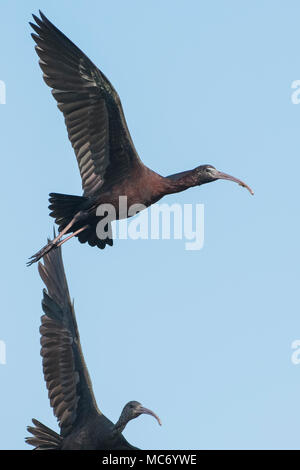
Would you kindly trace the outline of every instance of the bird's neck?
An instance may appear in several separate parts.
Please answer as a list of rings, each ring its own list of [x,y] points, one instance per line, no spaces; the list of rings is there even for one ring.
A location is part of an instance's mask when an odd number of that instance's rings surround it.
[[[170,194],[180,192],[199,184],[197,178],[196,169],[192,169],[194,170],[189,170],[171,175],[165,178],[166,182],[166,187],[167,191],[166,194]]]
[[[116,424],[115,423],[114,428],[115,432],[120,433],[122,433],[126,426],[127,422],[128,421],[126,421],[120,417]]]

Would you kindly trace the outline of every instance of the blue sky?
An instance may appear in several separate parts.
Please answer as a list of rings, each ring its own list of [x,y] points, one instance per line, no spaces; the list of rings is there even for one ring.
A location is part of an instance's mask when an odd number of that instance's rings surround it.
[[[23,440],[32,416],[57,430],[42,376],[39,339],[42,283],[35,267],[26,268],[26,259],[41,247],[53,228],[53,221],[48,215],[48,193],[52,191],[81,195],[81,184],[76,162],[61,116],[39,70],[28,23],[31,13],[40,9],[100,67],[119,92],[134,143],[144,163],[165,176],[206,162],[247,181],[256,192],[254,197],[233,183],[218,182],[165,198],[167,203],[205,203],[205,244],[201,251],[187,251],[179,240],[120,240],[102,252],[72,240],[63,247],[65,267],[76,310],[82,344],[99,408],[115,422],[125,402],[136,399],[159,414],[164,425],[160,428],[147,415],[129,423],[124,435],[132,444],[145,449],[191,449],[300,448],[300,365],[293,365],[291,343],[300,338],[299,285],[299,209],[297,192],[300,170],[300,105],[291,104],[292,82],[300,78],[300,58],[299,1],[257,1],[132,1],[17,1],[1,2],[1,59],[0,76],[7,88],[6,105],[0,105],[2,163],[1,173],[2,209],[1,251],[2,311],[0,318],[0,339],[6,343],[7,365],[0,365],[1,449],[28,449]]]

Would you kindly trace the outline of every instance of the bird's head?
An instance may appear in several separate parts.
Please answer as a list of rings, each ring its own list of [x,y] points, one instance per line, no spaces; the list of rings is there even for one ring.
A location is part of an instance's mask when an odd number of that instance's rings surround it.
[[[221,172],[211,165],[201,165],[195,169],[196,174],[197,184],[201,185],[207,183],[215,181],[219,179],[229,180],[239,184],[241,186],[246,188],[253,195],[254,193],[248,185],[242,181],[228,174]]]
[[[129,421],[136,418],[142,414],[147,414],[153,416],[158,422],[161,426],[161,422],[159,417],[151,410],[142,406],[140,402],[134,401],[129,401],[124,407],[121,413],[120,417],[118,421],[115,425],[115,429],[119,431],[121,433]]]

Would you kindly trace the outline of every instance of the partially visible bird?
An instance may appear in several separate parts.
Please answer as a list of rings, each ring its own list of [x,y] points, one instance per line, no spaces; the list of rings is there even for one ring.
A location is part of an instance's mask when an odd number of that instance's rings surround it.
[[[43,359],[43,371],[51,406],[59,424],[60,435],[35,419],[32,420],[34,425],[27,428],[34,437],[27,437],[26,442],[39,450],[47,450],[51,449],[62,450],[68,449],[72,450],[81,449],[85,450],[118,449],[137,449],[125,439],[122,432],[129,421],[143,414],[151,415],[161,424],[159,417],[152,411],[144,407],[138,401],[131,401],[125,405],[118,420],[115,425],[98,409],[93,392],[91,382],[82,352],[73,303],[71,302],[61,254],[61,247],[44,256],[44,264],[38,263],[39,273],[47,288],[43,290],[42,306],[44,314],[41,318],[41,355]]]
[[[72,42],[40,12],[40,18],[33,15],[35,23],[30,23],[35,32],[32,36],[36,43],[35,47],[46,84],[52,88],[52,93],[58,104],[58,108],[62,111],[70,140],[75,152],[82,180],[83,196],[50,193],[50,213],[59,227],[59,235],[30,258],[29,265],[39,260],[46,253],[74,236],[78,237],[79,241],[103,249],[107,245],[113,245],[110,221],[131,216],[129,210],[135,203],[145,208],[156,202],[166,195],[183,191],[189,188],[222,179],[233,181],[253,192],[243,181],[217,170],[211,165],[201,165],[191,170],[164,177],[153,171],[144,165],[138,155],[129,132],[119,96],[107,78],[79,48]],[[109,203],[114,209],[114,213],[101,232],[96,230],[100,217],[97,207]],[[127,210],[121,212],[119,207],[120,196],[127,197]],[[64,234],[72,233],[63,239]]]

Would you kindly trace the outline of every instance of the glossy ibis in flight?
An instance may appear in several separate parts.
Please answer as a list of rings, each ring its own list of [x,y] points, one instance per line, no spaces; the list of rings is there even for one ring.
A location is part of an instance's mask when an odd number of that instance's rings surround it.
[[[127,199],[127,207],[137,204],[147,207],[161,199],[164,195],[180,192],[192,187],[222,179],[231,180],[247,188],[253,195],[252,189],[239,179],[217,170],[212,165],[201,165],[191,170],[164,177],[145,166],[140,159],[135,148],[128,129],[119,96],[107,78],[79,48],[72,42],[40,12],[40,18],[33,15],[35,23],[30,23],[36,34],[32,33],[45,82],[52,88],[52,93],[64,116],[69,138],[74,149],[82,180],[83,196],[77,196],[54,193],[50,193],[49,203],[50,214],[59,226],[59,235],[32,257],[29,265],[37,261],[46,253],[74,236],[78,237],[79,241],[103,249],[107,244],[112,245],[110,222],[101,237],[96,232],[96,226],[100,219],[96,213],[98,206],[110,203],[115,209],[115,219],[125,218],[129,216],[128,211],[121,214],[119,208],[119,198],[124,195]],[[72,233],[65,238],[61,238],[68,233]]]
[[[89,375],[82,352],[73,303],[71,302],[61,254],[61,248],[52,251],[44,256],[44,264],[39,263],[39,273],[47,288],[43,293],[42,307],[45,314],[41,318],[41,355],[43,359],[43,371],[51,406],[60,426],[60,435],[33,418],[33,425],[26,428],[34,437],[27,437],[26,442],[39,450],[90,449],[95,450],[108,449],[136,449],[123,437],[122,432],[129,421],[143,414],[149,414],[156,418],[160,425],[160,420],[156,414],[136,401],[131,401],[126,404],[116,424],[112,423],[98,408],[95,400]]]

